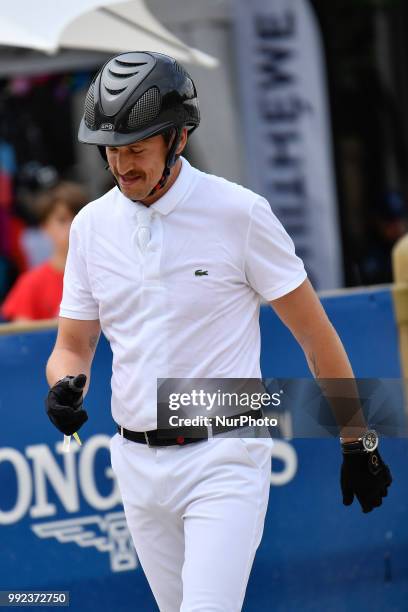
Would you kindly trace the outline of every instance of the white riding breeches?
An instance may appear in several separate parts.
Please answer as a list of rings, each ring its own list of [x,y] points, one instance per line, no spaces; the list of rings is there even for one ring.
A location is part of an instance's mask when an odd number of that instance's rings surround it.
[[[217,437],[183,446],[152,447],[130,441],[117,434],[111,439],[111,463],[121,492],[127,523],[140,562],[161,612],[239,612],[242,608],[246,588],[256,550],[261,540],[270,489],[272,442],[271,438],[257,438]]]

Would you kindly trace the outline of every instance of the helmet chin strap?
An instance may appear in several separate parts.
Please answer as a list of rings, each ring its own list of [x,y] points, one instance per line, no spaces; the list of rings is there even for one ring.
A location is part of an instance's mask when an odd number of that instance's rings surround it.
[[[148,197],[155,194],[164,187],[167,182],[171,172],[171,169],[175,164],[179,156],[176,152],[181,139],[182,133],[182,127],[174,128],[173,138],[169,148],[164,169],[161,177],[157,184],[153,188],[149,193]]]

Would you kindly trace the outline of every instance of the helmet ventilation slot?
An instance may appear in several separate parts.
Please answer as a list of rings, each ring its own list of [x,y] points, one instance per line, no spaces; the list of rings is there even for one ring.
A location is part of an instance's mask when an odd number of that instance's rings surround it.
[[[156,87],[152,87],[143,94],[132,108],[129,114],[128,121],[128,128],[135,129],[151,121],[156,118],[160,111],[161,105],[161,97],[159,89]]]

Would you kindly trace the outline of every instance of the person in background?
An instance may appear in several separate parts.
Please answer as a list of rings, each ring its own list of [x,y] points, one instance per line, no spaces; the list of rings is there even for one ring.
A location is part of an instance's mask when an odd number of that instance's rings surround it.
[[[1,309],[1,316],[8,321],[22,321],[48,319],[57,317],[62,296],[64,270],[68,249],[69,233],[72,221],[81,208],[87,203],[87,194],[81,186],[72,182],[64,181],[43,193],[38,199],[37,206],[40,226],[52,242],[53,250],[51,257],[45,262],[24,273],[19,277],[6,297]]]
[[[392,250],[397,241],[408,232],[408,207],[405,197],[398,191],[390,189],[374,209],[370,221],[370,233],[368,242],[360,262],[360,274],[361,284],[365,285],[384,284],[391,283],[393,279],[392,264]]]

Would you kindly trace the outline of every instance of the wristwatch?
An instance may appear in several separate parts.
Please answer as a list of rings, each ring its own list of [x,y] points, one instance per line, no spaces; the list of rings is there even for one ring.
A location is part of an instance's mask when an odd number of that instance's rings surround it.
[[[341,445],[344,454],[355,453],[368,452],[372,452],[376,450],[378,446],[379,440],[379,436],[375,430],[371,429],[366,431],[358,440],[350,442],[344,442],[342,438],[340,438]]]

